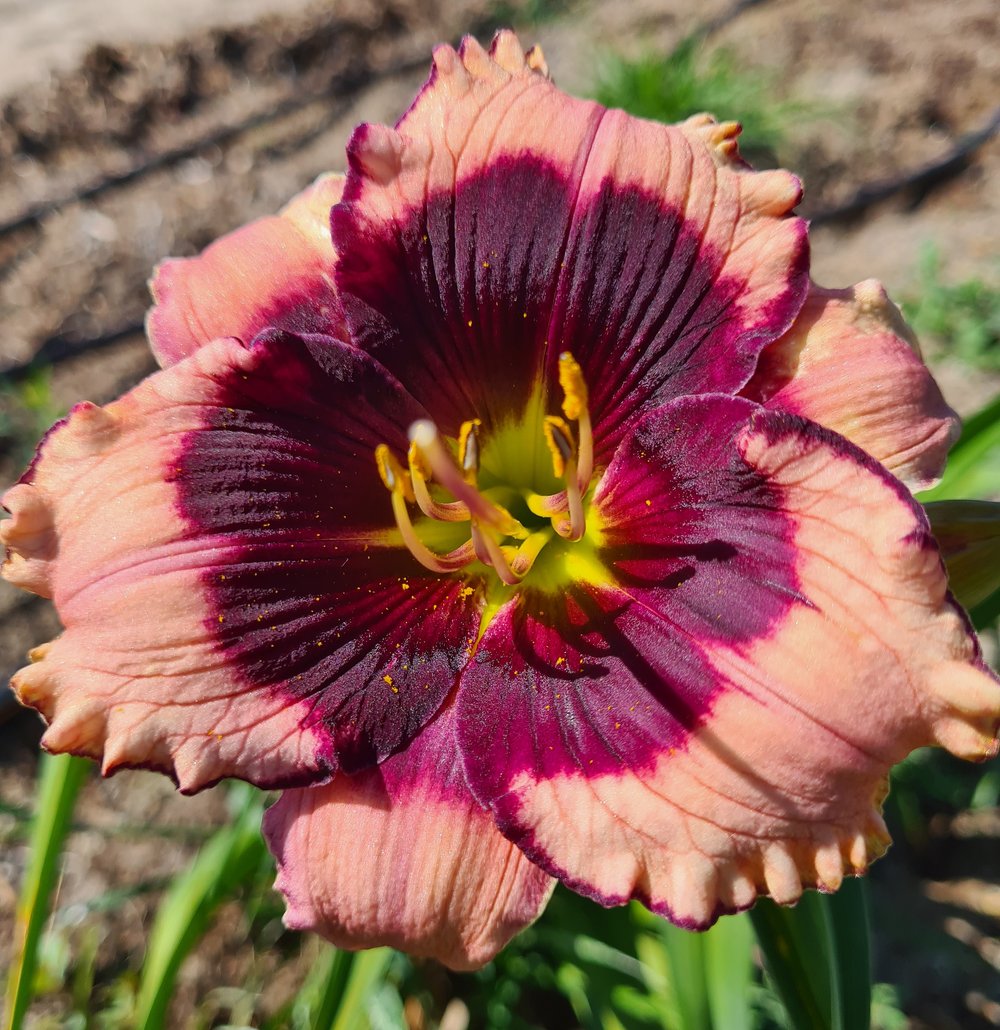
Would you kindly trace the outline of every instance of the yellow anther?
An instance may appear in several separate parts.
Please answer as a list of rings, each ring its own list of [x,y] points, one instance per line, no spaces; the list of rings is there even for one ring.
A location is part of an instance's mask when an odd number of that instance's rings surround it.
[[[556,478],[562,478],[565,473],[567,463],[573,460],[575,456],[575,447],[571,429],[565,420],[556,416],[546,416],[543,422],[543,430],[546,442],[552,455],[553,470]]]
[[[566,485],[565,496],[566,510],[569,516],[568,520],[553,520],[554,527],[560,535],[574,541],[579,540],[584,532],[584,518],[577,453],[570,428],[564,420],[555,416],[547,416],[543,422],[544,434],[552,456],[554,473],[558,478],[563,478]]]
[[[463,422],[459,429],[458,444],[459,465],[467,481],[474,483],[478,475],[480,458],[479,431],[482,424],[481,420],[477,418]]]
[[[431,470],[429,465],[424,459],[419,449],[415,443],[411,443],[408,452],[408,464],[412,475],[419,476],[425,480],[430,479],[431,475]]]
[[[562,408],[566,418],[572,421],[577,421],[588,407],[589,399],[588,391],[581,367],[569,351],[560,354],[558,372],[560,385],[564,393]]]
[[[525,540],[521,544],[510,562],[511,572],[522,578],[531,568],[544,547],[553,537],[553,529],[548,526],[534,532]]]
[[[414,497],[409,475],[395,457],[386,444],[380,444],[376,447],[375,454],[376,464],[383,483],[388,490],[393,493],[400,492],[407,501],[413,501]]]

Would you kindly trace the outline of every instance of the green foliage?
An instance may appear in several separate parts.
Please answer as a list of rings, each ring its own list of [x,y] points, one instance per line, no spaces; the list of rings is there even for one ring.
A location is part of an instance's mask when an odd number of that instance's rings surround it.
[[[965,421],[959,440],[950,453],[947,467],[940,483],[935,487],[918,495],[918,499],[925,504],[969,498],[985,499],[1000,496],[1000,396]],[[971,608],[970,615],[976,628],[982,631],[995,626],[1000,615],[1000,588],[979,601]]]
[[[632,909],[632,918],[637,928],[636,951],[645,966],[645,986],[648,993],[647,1008],[655,1017],[655,1025],[671,1030],[751,1030],[759,1021],[752,1002],[754,995],[753,933],[747,916],[741,915],[721,919],[710,931],[699,933],[683,930],[635,905]]]
[[[944,346],[948,353],[977,367],[1000,371],[1000,289],[980,279],[970,279],[954,284],[942,282],[939,254],[933,246],[924,250],[920,264],[917,296],[903,303],[903,312],[919,333],[933,338]]]
[[[376,1030],[387,1028],[393,1030],[404,1025],[402,1001],[395,983],[388,980],[393,965],[408,965],[408,960],[386,947],[358,953],[326,947],[296,997],[275,1017],[267,1023],[268,1030],[279,1030],[288,1026],[293,1030],[350,1030],[363,1026]]]
[[[893,985],[885,983],[878,983],[873,986],[871,1022],[874,1030],[907,1030],[911,1022],[901,1010],[898,992]]]
[[[218,831],[204,845],[189,868],[175,879],[164,900],[150,934],[136,1005],[135,1024],[141,1030],[155,1030],[165,1025],[167,1010],[181,962],[205,933],[214,912],[221,902],[249,883],[261,867],[269,864],[268,854],[259,830],[264,807],[264,794],[245,784],[235,784],[230,789],[234,812],[233,822]]]
[[[871,1009],[871,981],[866,886],[865,881],[848,879],[835,895],[806,892],[794,908],[783,908],[766,899],[760,899],[751,911],[750,916],[765,958],[767,970],[785,1007],[791,1026],[797,1030],[864,1030],[869,1025]]]
[[[647,52],[634,59],[609,53],[600,64],[594,98],[605,106],[619,108],[637,116],[665,122],[676,122],[706,111],[722,119],[737,119],[744,125],[740,148],[751,158],[770,157],[785,137],[785,126],[789,119],[803,114],[803,107],[776,99],[773,81],[763,74],[748,71],[739,67],[734,57],[724,50],[707,51],[698,35],[685,39],[669,54]]]
[[[489,21],[498,28],[514,26],[533,26],[546,23],[566,13],[570,7],[573,0],[500,0],[493,4]]]
[[[90,768],[90,762],[67,755],[52,756],[43,753],[40,757],[40,776],[37,807],[31,835],[29,860],[19,898],[14,927],[14,953],[8,978],[5,1013],[8,1030],[19,1030],[33,996],[46,986],[35,981],[38,971],[50,971],[58,956],[53,954],[53,948],[58,949],[58,942],[49,938],[43,951],[42,930],[49,913],[50,898],[59,876],[60,857],[79,789]]]
[[[51,383],[51,369],[45,366],[18,383],[0,380],[0,451],[8,454],[13,467],[19,470],[27,464],[39,439],[51,425],[66,412],[53,398]]]

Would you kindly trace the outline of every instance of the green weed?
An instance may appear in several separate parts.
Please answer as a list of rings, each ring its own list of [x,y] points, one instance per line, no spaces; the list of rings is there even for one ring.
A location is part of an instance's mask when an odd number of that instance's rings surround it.
[[[773,80],[766,74],[743,69],[729,52],[722,50],[707,51],[700,36],[692,35],[681,41],[674,50],[666,54],[647,52],[634,59],[615,54],[608,54],[600,64],[593,96],[603,105],[622,109],[637,116],[669,123],[683,120],[695,114],[707,111],[722,119],[737,119],[744,125],[741,148],[748,157],[767,163],[774,163],[774,152],[786,137],[786,125],[791,118],[804,116],[806,107],[776,98]]]
[[[932,338],[944,346],[948,353],[979,368],[1000,370],[1000,288],[974,277],[952,285],[942,281],[940,256],[935,247],[927,247],[920,260],[918,292],[914,298],[903,303],[903,311],[918,333]]]
[[[33,373],[22,381],[15,383],[0,380],[0,457],[8,457],[11,465],[19,472],[30,460],[38,440],[53,423],[65,413],[64,409],[53,397],[51,381],[51,368],[44,367]]]

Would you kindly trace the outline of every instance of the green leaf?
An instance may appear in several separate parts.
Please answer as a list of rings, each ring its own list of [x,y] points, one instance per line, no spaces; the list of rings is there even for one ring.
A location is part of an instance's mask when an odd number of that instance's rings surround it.
[[[230,789],[239,806],[235,821],[214,834],[202,848],[188,869],[176,878],[164,899],[151,932],[141,977],[137,1005],[136,1026],[145,1030],[155,1030],[163,1026],[178,971],[183,960],[207,929],[212,915],[220,903],[252,878],[267,854],[259,829],[265,800],[261,793],[245,784],[236,784]]]
[[[333,1030],[356,1030],[360,1027],[371,1026],[369,1007],[384,983],[394,956],[392,949],[384,947],[352,954],[352,960],[345,988],[337,1006],[336,1019],[330,1024],[317,1024],[317,1030],[325,1030],[328,1026]]]
[[[807,891],[794,908],[783,908],[765,898],[758,901],[750,914],[771,980],[785,1007],[792,1026],[798,1030],[867,1030],[870,1021],[871,985],[867,907],[864,883],[848,879],[834,896]]]
[[[922,502],[984,497],[1000,492],[1000,396],[965,421],[959,440],[950,453],[944,476],[937,486],[918,495],[918,499]]]
[[[867,881],[859,877],[848,877],[836,893],[831,895],[816,894],[827,911],[832,933],[834,947],[835,985],[838,997],[836,1007],[840,1013],[840,1025],[847,1030],[864,1030],[869,1026],[872,1000],[872,976],[870,946],[870,925]]]
[[[32,998],[42,930],[48,916],[50,896],[59,874],[59,860],[79,789],[91,765],[89,761],[71,756],[41,754],[38,802],[32,829],[29,858],[15,916],[14,937],[14,954],[8,980],[6,1018],[9,1030],[19,1030]]]
[[[832,1004],[833,995],[831,980],[833,944],[831,928],[816,894],[806,892],[795,908],[782,908],[767,898],[760,898],[749,914],[765,960],[766,968],[775,989],[784,1004],[792,1026],[798,1030],[831,1030],[834,1026]]]
[[[995,624],[1000,618],[1000,590],[998,590],[974,607],[968,613],[977,631],[981,631]]]
[[[326,1030],[333,1025],[343,1000],[355,958],[355,953],[342,950],[329,946],[323,953],[306,980],[292,1004],[292,1022],[296,1030]]]
[[[925,503],[924,507],[947,568],[949,585],[959,602],[968,609],[972,609],[991,598],[1000,588],[1000,503],[980,500],[950,500]]]
[[[753,954],[754,940],[753,927],[746,913],[723,918],[703,935],[704,955],[704,971],[708,1005],[712,1026],[717,1030],[750,1030],[752,1024],[750,998],[754,971]]]
[[[713,1030],[706,982],[706,948],[704,936],[681,928],[662,920],[659,935],[665,951],[670,980],[680,1019],[681,1030]]]

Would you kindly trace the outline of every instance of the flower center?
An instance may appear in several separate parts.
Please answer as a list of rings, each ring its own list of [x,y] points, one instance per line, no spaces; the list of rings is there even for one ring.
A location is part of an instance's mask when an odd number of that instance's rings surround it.
[[[483,448],[480,419],[464,421],[453,447],[444,439],[432,421],[420,420],[411,427],[406,469],[385,444],[376,447],[375,458],[384,485],[390,491],[395,519],[405,545],[423,566],[440,574],[458,571],[477,561],[493,569],[500,581],[512,587],[523,580],[547,544],[557,538],[573,542],[581,540],[585,530],[584,502],[593,474],[593,446],[587,389],[580,366],[569,352],[562,353],[559,362],[559,379],[563,394],[563,416],[545,416],[540,427],[551,458],[553,474],[564,486],[554,493],[537,493],[530,484],[503,483],[484,489],[480,483]],[[468,523],[468,539],[442,554],[425,543],[429,527],[437,523]],[[414,504],[425,517],[415,526],[409,511]],[[576,435],[569,423],[576,422]]]

